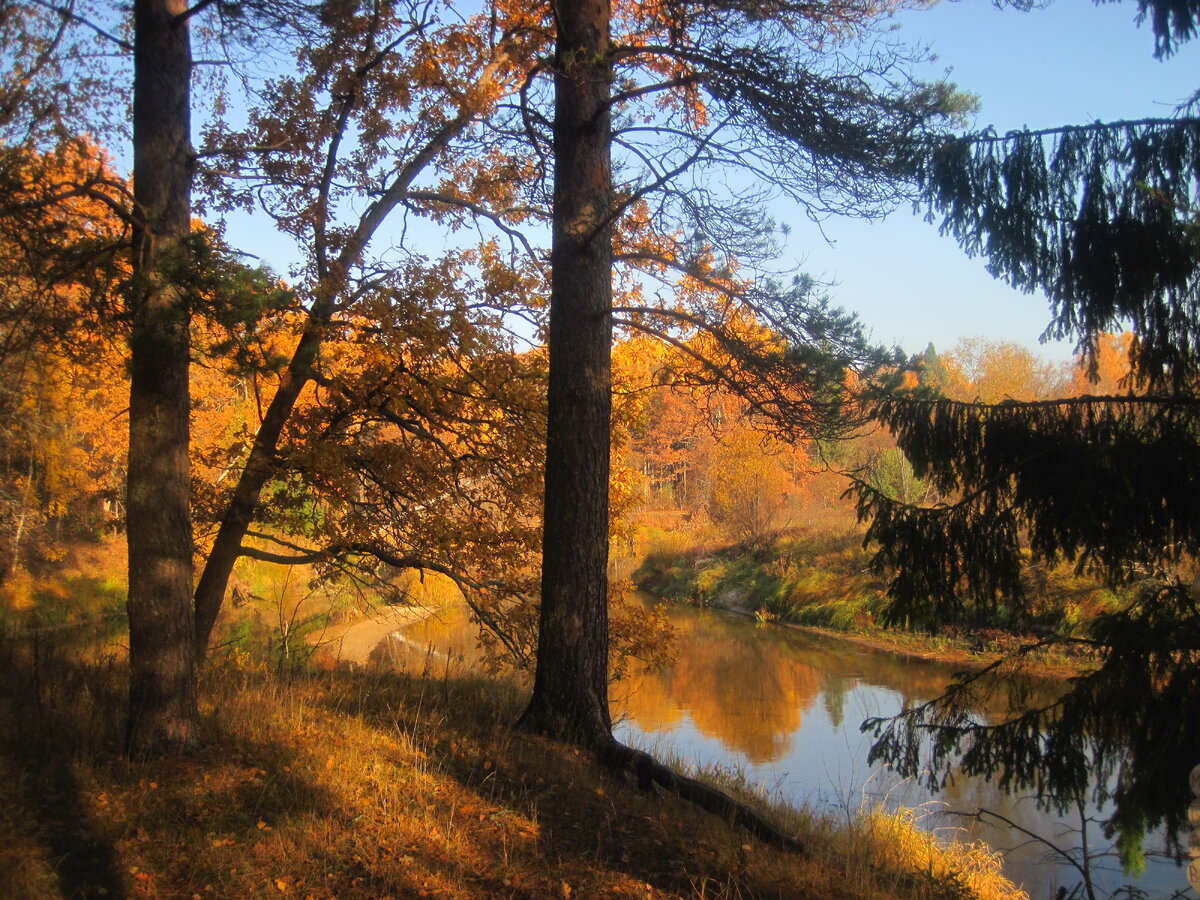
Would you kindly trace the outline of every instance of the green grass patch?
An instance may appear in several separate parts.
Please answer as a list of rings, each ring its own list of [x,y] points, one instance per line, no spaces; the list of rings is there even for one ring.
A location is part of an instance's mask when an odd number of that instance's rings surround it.
[[[882,603],[883,580],[868,573],[869,557],[857,535],[812,535],[797,534],[783,536],[767,546],[748,547],[741,545],[719,549],[649,555],[634,574],[635,583],[642,589],[671,599],[705,605],[719,605],[760,613],[760,617],[848,630],[871,625]]]
[[[863,547],[860,533],[784,532],[767,545],[741,545],[650,553],[632,576],[637,587],[673,601],[727,607],[756,614],[758,618],[851,632],[876,629],[887,609],[887,579],[871,570],[872,550]],[[1001,604],[940,627],[939,632],[961,638],[971,646],[996,644],[997,633],[1086,635],[1096,618],[1127,605],[1133,594],[1112,590],[1068,565],[1029,564],[1021,576],[1025,598],[1023,607]],[[922,630],[923,622],[912,622],[913,630]]]

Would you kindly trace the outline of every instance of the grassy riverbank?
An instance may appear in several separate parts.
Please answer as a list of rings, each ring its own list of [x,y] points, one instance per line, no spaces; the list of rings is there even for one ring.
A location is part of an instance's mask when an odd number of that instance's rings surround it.
[[[373,898],[431,896],[456,898],[685,897],[939,898],[1020,896],[995,874],[995,862],[978,848],[941,849],[909,823],[875,815],[832,823],[801,812],[772,809],[772,814],[812,848],[799,856],[770,849],[676,799],[649,794],[595,766],[586,756],[511,729],[524,698],[516,684],[464,677],[425,680],[359,670],[299,673],[285,681],[236,653],[209,667],[202,684],[203,745],[191,758],[131,763],[119,754],[124,671],[120,660],[56,658],[44,648],[36,661],[11,641],[0,646],[0,894],[14,898],[71,897]]]
[[[927,632],[916,622],[911,629],[887,629],[881,624],[887,603],[885,578],[870,571],[871,552],[862,546],[862,535],[852,531],[835,533],[790,533],[762,546],[701,547],[650,553],[632,575],[637,587],[672,601],[715,606],[754,615],[762,620],[832,631],[886,650],[968,664],[984,664],[1041,634],[1083,634],[1097,615],[1117,609],[1122,599],[1092,579],[1077,575],[1070,567],[1029,567],[1023,576],[1030,609],[1019,616],[1014,610],[1000,606],[988,616]],[[1089,661],[1057,652],[1036,658],[1043,667],[1071,670]]]

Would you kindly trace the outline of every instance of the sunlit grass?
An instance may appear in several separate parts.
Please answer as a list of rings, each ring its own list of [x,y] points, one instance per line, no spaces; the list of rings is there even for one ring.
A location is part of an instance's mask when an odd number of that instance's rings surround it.
[[[958,828],[934,833],[921,827],[921,817],[930,814],[929,810],[901,810],[893,812],[875,808],[862,813],[853,829],[871,848],[871,854],[881,866],[903,869],[943,889],[958,890],[961,896],[1003,900],[1029,900],[1028,894],[1011,883],[1001,872],[1001,857],[983,842],[966,840]]]
[[[724,765],[696,767],[658,749],[654,754],[682,773],[709,782],[741,799],[806,846],[806,854],[791,859],[792,871],[806,888],[849,893],[853,896],[917,898],[955,900],[1030,900],[1025,892],[1011,883],[1001,872],[1002,857],[983,842],[965,840],[961,829],[926,830],[921,824],[929,809],[889,811],[877,806],[866,805],[856,808],[848,804],[837,812],[814,809],[785,800],[781,789],[748,780],[745,770]],[[696,884],[697,896],[744,896],[736,891],[729,893],[713,892],[714,885]],[[737,849],[742,866],[760,848],[746,842]]]
[[[129,762],[120,754],[124,667],[120,657],[77,659],[52,653],[39,658],[39,669],[8,644],[0,662],[0,897],[122,896],[147,897],[557,897],[946,897],[946,884],[958,884],[951,868],[931,881],[890,850],[870,842],[868,828],[839,829],[812,813],[769,803],[734,776],[713,771],[708,776],[749,798],[812,848],[802,855],[773,850],[673,797],[662,797],[597,767],[585,755],[511,729],[525,699],[518,684],[450,672],[430,680],[368,671],[300,672],[281,680],[270,667],[231,647],[205,671],[202,686],[202,742],[195,754],[180,760]]]

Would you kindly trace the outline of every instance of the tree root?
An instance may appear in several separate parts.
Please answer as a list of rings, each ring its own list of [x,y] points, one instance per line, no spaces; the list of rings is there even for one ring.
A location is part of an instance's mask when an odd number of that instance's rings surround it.
[[[764,842],[793,852],[803,852],[806,848],[802,842],[786,834],[753,809],[713,786],[675,772],[645,752],[628,747],[614,740],[608,740],[597,749],[599,761],[606,767],[633,774],[638,780],[639,786],[648,791],[655,782],[687,801],[743,829]]]

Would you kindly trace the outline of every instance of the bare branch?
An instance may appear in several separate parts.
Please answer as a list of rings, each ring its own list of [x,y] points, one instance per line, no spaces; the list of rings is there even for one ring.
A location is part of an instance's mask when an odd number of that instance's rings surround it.
[[[535,249],[523,232],[504,221],[505,213],[492,211],[482,205],[468,199],[434,191],[421,190],[408,192],[407,199],[441,204],[464,209],[491,222],[511,239],[521,244],[529,257],[536,262],[541,260]]]
[[[134,48],[132,44],[107,31],[89,19],[76,13],[69,7],[56,5],[43,0],[31,0],[34,4],[55,13],[64,19],[83,25],[105,39],[110,41],[126,52],[132,53]]]

